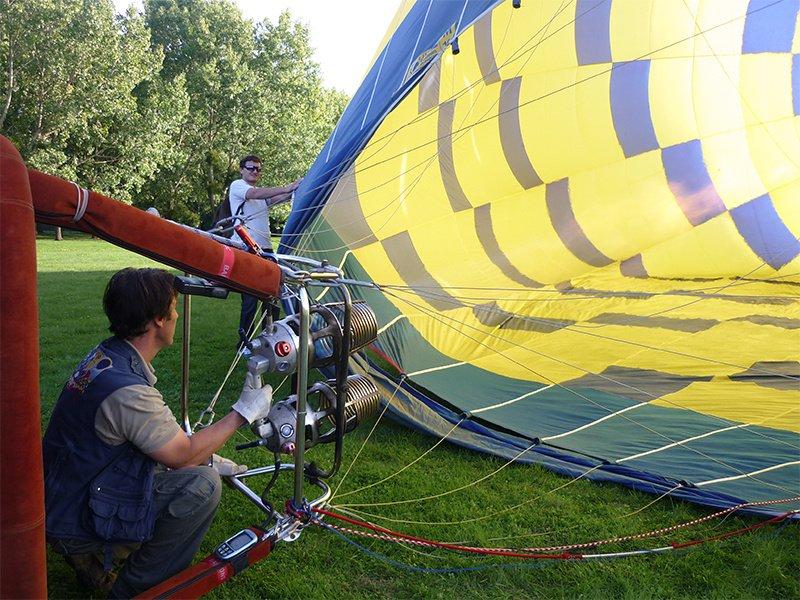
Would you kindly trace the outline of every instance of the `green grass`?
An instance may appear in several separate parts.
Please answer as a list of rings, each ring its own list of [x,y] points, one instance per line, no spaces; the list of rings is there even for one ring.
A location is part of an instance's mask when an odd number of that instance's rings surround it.
[[[400,570],[368,556],[327,531],[309,527],[296,543],[280,543],[271,556],[210,594],[211,598],[738,598],[800,598],[800,539],[796,523],[783,528],[770,526],[744,536],[660,555],[599,562],[580,561],[525,563],[521,568],[501,568],[457,574],[420,574]],[[441,523],[436,525],[378,522],[386,526],[441,540],[470,540],[478,544],[517,547],[581,542],[649,531],[700,517],[711,511],[667,498],[660,500],[619,486],[578,481],[561,488],[569,480],[538,468],[511,465],[476,485],[435,500],[364,509],[390,518]],[[42,422],[44,426],[63,383],[88,350],[107,334],[107,324],[101,310],[102,291],[110,275],[121,267],[153,265],[151,261],[96,240],[73,235],[61,242],[41,238],[38,242]],[[418,463],[381,485],[341,501],[365,503],[420,498],[464,486],[502,467],[504,462],[443,443]],[[225,301],[197,298],[192,300],[191,413],[195,418],[222,380],[233,357],[239,308],[238,295]],[[391,475],[427,451],[437,441],[383,419],[340,488],[344,493]],[[440,568],[508,564],[513,562],[448,554],[360,539],[370,549],[415,566]],[[203,557],[221,540],[261,518],[259,511],[233,490],[225,489],[218,514],[201,550]],[[163,351],[155,360],[159,388],[175,413],[179,415],[181,325],[174,346]],[[662,546],[671,542],[711,536],[755,523],[753,519],[731,518],[633,545],[603,547],[612,550]],[[86,597],[59,556],[48,554],[48,584],[51,598]],[[271,457],[257,449],[238,454],[232,446],[246,439],[248,432],[235,437],[220,453],[253,466],[267,463]],[[344,472],[365,440],[373,423],[367,423],[345,438]],[[219,403],[221,414],[236,397],[244,372],[239,366]],[[272,495],[278,506],[291,494],[291,477],[284,474]],[[325,466],[330,462],[330,447],[311,449],[310,458]],[[524,503],[521,507],[483,520],[473,520]],[[285,397],[286,386],[275,397]]]

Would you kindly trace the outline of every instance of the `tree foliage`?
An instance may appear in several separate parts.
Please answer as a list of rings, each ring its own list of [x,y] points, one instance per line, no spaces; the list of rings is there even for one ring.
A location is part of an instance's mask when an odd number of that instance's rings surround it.
[[[115,17],[111,0],[0,0],[0,131],[12,139],[29,165],[76,181],[85,186],[142,207],[155,206],[166,217],[195,225],[212,212],[227,184],[238,176],[238,158],[252,152],[264,158],[264,185],[279,185],[302,176],[335,124],[348,98],[324,87],[308,41],[308,30],[285,12],[276,22],[251,23],[230,0],[145,0],[141,15],[132,9]],[[280,227],[288,209],[278,209],[273,216]]]

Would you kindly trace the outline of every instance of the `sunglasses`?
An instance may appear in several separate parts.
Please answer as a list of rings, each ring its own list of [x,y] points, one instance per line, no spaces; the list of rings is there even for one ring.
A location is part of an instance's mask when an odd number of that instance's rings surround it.
[[[244,166],[243,168],[249,171],[250,172],[257,172],[255,173],[261,172],[261,167],[257,166]]]

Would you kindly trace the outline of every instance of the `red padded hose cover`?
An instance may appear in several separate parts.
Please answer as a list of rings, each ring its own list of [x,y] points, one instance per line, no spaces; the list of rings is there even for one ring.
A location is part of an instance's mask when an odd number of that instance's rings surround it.
[[[245,252],[231,248],[188,229],[136,208],[90,191],[88,207],[80,221],[74,221],[79,195],[74,183],[31,169],[29,173],[30,184],[36,216],[36,221],[91,233],[112,243],[180,269],[225,283],[228,287],[264,298],[278,295],[282,273],[275,263]]]
[[[46,594],[46,559],[45,554],[43,473],[40,424],[38,341],[38,317],[36,287],[36,259],[34,214],[27,170],[16,148],[4,137],[0,135],[0,314],[2,318],[0,325],[0,598],[44,598]]]

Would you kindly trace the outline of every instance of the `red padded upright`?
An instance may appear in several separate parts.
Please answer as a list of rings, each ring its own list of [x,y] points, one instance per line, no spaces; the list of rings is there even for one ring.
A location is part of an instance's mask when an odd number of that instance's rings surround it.
[[[36,256],[34,212],[27,169],[15,147],[4,137],[0,135],[0,319],[0,460],[0,598],[43,598],[47,595],[44,520],[44,491],[40,425],[38,319],[36,287]]]

